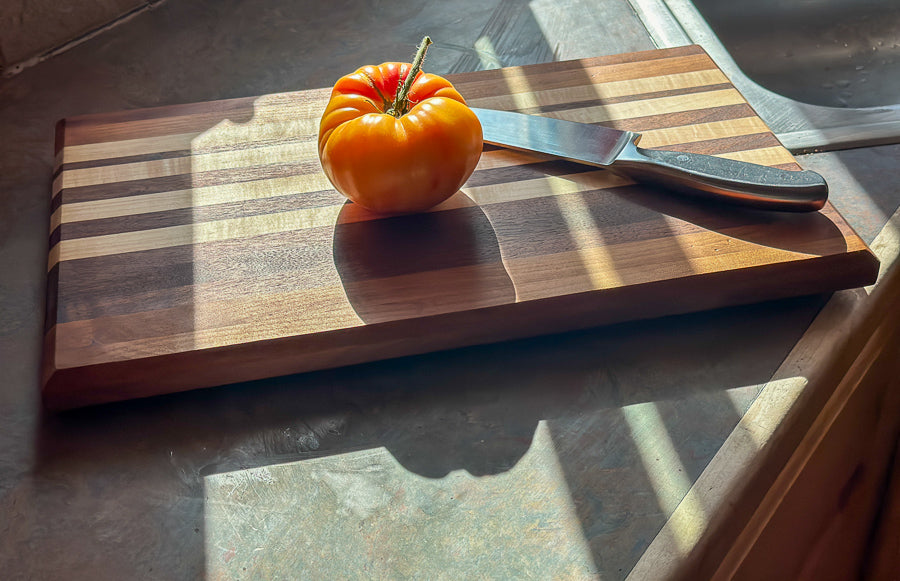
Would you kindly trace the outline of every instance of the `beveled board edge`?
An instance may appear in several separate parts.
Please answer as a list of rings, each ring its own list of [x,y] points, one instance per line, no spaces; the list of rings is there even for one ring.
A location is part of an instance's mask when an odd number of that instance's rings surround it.
[[[868,248],[848,253],[808,259],[818,277],[799,276],[795,263],[783,263],[656,282],[633,288],[625,287],[481,309],[349,328],[311,336],[299,336],[78,368],[56,369],[50,364],[45,369],[43,400],[47,409],[60,410],[320,370],[456,348],[473,346],[653,318],[858,287],[873,283],[877,275],[879,262]],[[691,292],[701,283],[716,288],[716,294]],[[141,380],[122,385],[122,369]],[[52,328],[44,339],[51,346],[55,332]],[[652,299],[662,295],[670,298],[664,302]],[[429,330],[427,335],[420,334],[423,327]]]

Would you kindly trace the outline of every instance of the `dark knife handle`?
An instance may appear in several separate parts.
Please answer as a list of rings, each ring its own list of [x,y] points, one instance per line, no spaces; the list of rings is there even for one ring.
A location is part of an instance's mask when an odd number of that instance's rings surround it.
[[[688,194],[759,209],[801,212],[815,211],[822,208],[827,200],[828,192],[827,183],[821,175],[809,170],[791,171],[755,164],[700,154],[645,149],[638,147],[635,142],[629,142],[610,168],[619,171],[636,180],[675,189]]]

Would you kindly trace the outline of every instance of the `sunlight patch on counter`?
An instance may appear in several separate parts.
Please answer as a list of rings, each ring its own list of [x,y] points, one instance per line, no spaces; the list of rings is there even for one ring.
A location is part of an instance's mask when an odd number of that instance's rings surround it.
[[[667,525],[671,528],[677,546],[686,554],[696,543],[708,523],[708,516],[698,495],[691,490],[691,482],[655,403],[647,402],[623,407],[622,412],[641,458],[642,463],[655,493],[660,507],[669,518]],[[681,504],[688,510],[675,511]]]
[[[488,70],[501,68],[502,64],[491,40],[488,36],[483,36],[475,41],[474,48],[479,59],[483,69]]]
[[[444,578],[465,578],[476,573],[483,578],[597,578],[596,569],[548,427],[542,420],[536,428],[532,443],[520,460],[506,472],[477,477],[460,468],[439,479],[427,478],[405,468],[388,449],[382,447],[204,477],[206,577],[217,579],[268,577],[298,578],[306,572],[318,578],[345,578],[354,572],[362,578],[416,577],[426,571],[440,572]]]

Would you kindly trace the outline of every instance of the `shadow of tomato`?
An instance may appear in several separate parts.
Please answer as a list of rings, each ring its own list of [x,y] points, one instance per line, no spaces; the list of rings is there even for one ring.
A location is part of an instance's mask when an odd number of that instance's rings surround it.
[[[468,311],[515,302],[515,288],[503,264],[498,240],[490,221],[480,207],[459,192],[431,212],[396,216],[377,215],[349,201],[340,212],[334,232],[333,251],[335,264],[350,303],[361,319],[368,324]]]

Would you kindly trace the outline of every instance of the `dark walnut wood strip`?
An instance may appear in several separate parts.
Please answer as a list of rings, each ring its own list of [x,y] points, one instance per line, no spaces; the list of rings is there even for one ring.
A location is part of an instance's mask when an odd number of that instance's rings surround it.
[[[211,222],[243,217],[275,214],[302,209],[310,209],[336,205],[342,203],[346,199],[334,190],[310,192],[287,193],[278,196],[230,202],[207,206],[190,207],[158,212],[150,212],[107,218],[62,223],[51,234],[50,242],[52,246],[62,240],[69,240],[127,232],[133,232],[173,226]]]
[[[295,163],[285,163],[260,166],[252,166],[191,173],[183,173],[167,176],[125,181],[117,181],[88,186],[64,188],[55,198],[61,198],[57,204],[66,203],[76,203],[182,190],[193,188],[251,182],[291,176],[319,173],[321,169],[318,161],[299,161]],[[50,201],[54,209],[59,206]]]
[[[181,149],[162,152],[147,153],[138,155],[131,155],[119,157],[110,157],[70,163],[64,163],[57,168],[54,173],[54,177],[64,171],[94,168],[105,168],[110,166],[180,158],[189,157],[194,153],[190,150]]]

